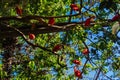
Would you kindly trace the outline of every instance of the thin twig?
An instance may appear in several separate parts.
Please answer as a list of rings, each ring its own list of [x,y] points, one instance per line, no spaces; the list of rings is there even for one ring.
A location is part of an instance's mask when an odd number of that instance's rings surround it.
[[[85,62],[83,67],[82,70],[81,74],[84,72],[86,65],[89,60],[88,58]]]
[[[83,5],[83,1],[81,0],[80,1],[80,5],[79,14],[81,14],[82,9]]]
[[[94,13],[97,18],[101,19],[97,14],[97,13],[85,7],[83,8],[86,9],[86,10],[91,12]]]
[[[88,46],[87,45],[83,40],[81,40],[85,47],[89,50]],[[86,58],[89,60],[89,53]]]
[[[96,75],[95,80],[98,80],[98,78],[103,67],[104,66],[101,66],[98,71],[97,76]]]
[[[73,16],[69,16],[69,18],[68,22],[71,22],[71,17]],[[71,4],[74,4],[75,0],[72,0]],[[72,11],[73,11],[71,7],[70,14],[71,15],[72,15]]]
[[[111,78],[106,75],[105,74],[102,70],[102,73],[104,76],[110,80],[113,80]]]

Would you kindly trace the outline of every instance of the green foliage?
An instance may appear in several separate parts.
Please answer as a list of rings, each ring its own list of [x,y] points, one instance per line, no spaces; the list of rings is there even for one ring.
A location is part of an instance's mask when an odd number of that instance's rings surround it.
[[[116,5],[117,0],[115,3],[115,0],[114,1],[112,0],[103,0],[100,4],[99,9],[101,10],[105,8],[108,9],[113,9],[115,12],[117,9],[117,3]]]

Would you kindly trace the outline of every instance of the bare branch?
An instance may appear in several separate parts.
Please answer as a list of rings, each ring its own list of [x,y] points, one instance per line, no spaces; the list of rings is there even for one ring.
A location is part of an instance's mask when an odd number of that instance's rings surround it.
[[[83,67],[82,70],[81,74],[84,72],[86,65],[89,60],[88,58],[85,62]]]
[[[96,77],[95,80],[98,80],[98,78],[102,69],[103,66],[102,65],[99,69]]]
[[[81,11],[83,6],[83,2],[84,1],[80,0],[80,5],[79,14],[81,14]]]
[[[112,80],[109,76],[105,75],[105,74],[102,70],[102,73],[104,76],[110,80]]]

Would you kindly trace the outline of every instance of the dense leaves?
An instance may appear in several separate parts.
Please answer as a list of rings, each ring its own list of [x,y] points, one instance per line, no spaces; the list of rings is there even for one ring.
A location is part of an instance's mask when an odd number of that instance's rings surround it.
[[[99,9],[105,9],[103,8],[108,9],[113,9],[115,12],[117,9],[117,3],[116,5],[115,0],[103,0],[100,4]]]

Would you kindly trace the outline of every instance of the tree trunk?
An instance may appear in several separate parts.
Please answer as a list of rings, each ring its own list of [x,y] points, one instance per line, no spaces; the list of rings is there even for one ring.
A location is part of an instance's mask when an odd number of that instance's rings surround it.
[[[3,65],[3,72],[4,70],[7,74],[7,76],[5,76],[3,80],[11,80],[9,79],[13,76],[11,76],[12,68],[13,59],[12,59],[14,55],[14,52],[17,40],[16,38],[6,38],[2,40],[2,46],[4,50],[3,57],[3,61],[2,59]]]

